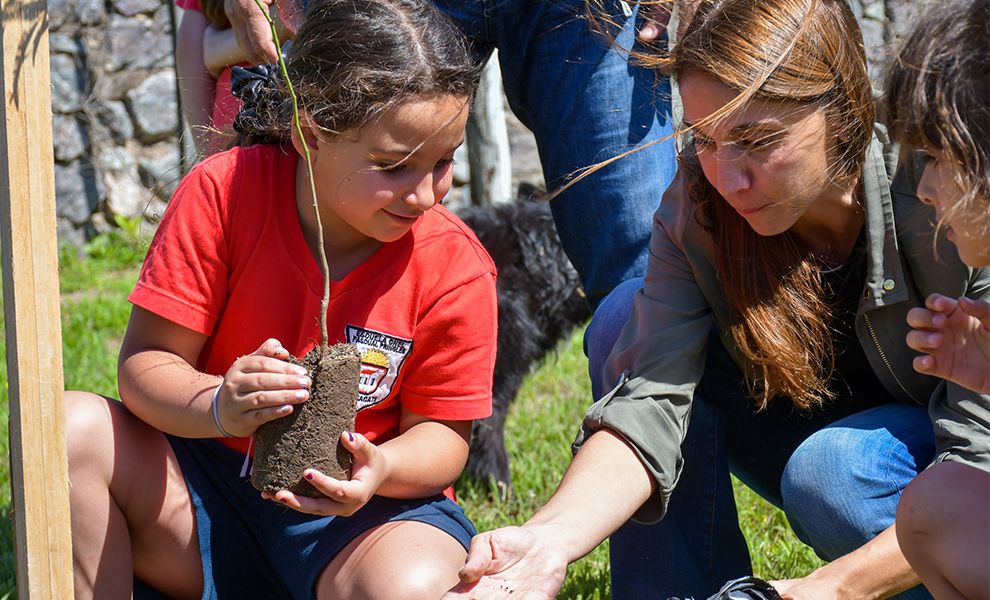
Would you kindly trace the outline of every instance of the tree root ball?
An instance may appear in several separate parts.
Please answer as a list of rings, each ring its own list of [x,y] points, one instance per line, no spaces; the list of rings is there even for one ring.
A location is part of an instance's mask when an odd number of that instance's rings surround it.
[[[349,344],[337,344],[326,349],[325,355],[318,345],[301,360],[289,360],[308,369],[312,382],[309,400],[294,406],[293,414],[265,423],[256,431],[255,452],[251,482],[256,489],[272,493],[285,489],[302,496],[319,497],[323,495],[303,477],[303,470],[313,468],[331,477],[346,480],[350,478],[352,456],[343,446],[340,440],[342,432],[354,430],[360,370],[360,359],[357,349]]]

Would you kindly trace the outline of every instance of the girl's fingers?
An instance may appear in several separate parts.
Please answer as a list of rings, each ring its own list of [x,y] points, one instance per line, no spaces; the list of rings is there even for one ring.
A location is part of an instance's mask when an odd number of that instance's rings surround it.
[[[250,355],[241,358],[238,362],[241,371],[245,373],[278,373],[300,375],[307,375],[307,371],[304,367],[276,358],[264,356]]]
[[[927,354],[913,358],[913,367],[917,372],[925,374],[933,374],[935,371],[935,358]]]
[[[287,490],[281,490],[274,494],[262,493],[263,497],[282,504],[295,510],[309,514],[318,515],[327,515],[348,516],[354,513],[360,507],[335,501],[330,498],[311,498],[294,494]]]
[[[355,505],[362,506],[371,495],[368,491],[368,483],[359,479],[341,480],[326,476],[314,469],[307,469],[304,473],[304,477],[315,487],[328,498],[348,506]]]
[[[243,413],[245,418],[251,420],[258,426],[271,421],[290,415],[295,409],[291,403],[283,403],[274,406],[270,406],[249,410]]]
[[[921,308],[913,308],[908,311],[906,320],[912,328],[924,330],[934,330],[944,326],[946,319],[944,314],[930,310]]]
[[[280,358],[286,358],[290,355],[288,352],[276,338],[267,338],[252,355],[257,356],[264,356]]]
[[[356,462],[366,463],[372,458],[372,453],[376,450],[375,446],[368,441],[366,437],[359,433],[353,432],[341,432],[341,440],[343,445],[353,456]]]
[[[946,314],[951,314],[956,308],[958,304],[956,300],[940,294],[932,293],[926,299],[926,307],[930,310]]]
[[[303,475],[306,480],[310,482],[313,486],[327,497],[335,500],[342,501],[346,499],[346,493],[341,485],[341,481],[323,474],[319,471],[314,469],[306,469]]]
[[[275,373],[271,372],[254,372],[252,373],[245,373],[239,388],[260,391],[277,391],[281,390],[292,391],[302,391],[310,389],[311,385],[311,380],[307,375]]]
[[[459,571],[458,575],[461,581],[467,583],[476,583],[482,576],[486,574],[491,564],[493,557],[493,552],[488,534],[483,533],[477,535],[472,539],[468,555],[466,558],[465,563]]]
[[[923,331],[910,331],[906,337],[906,342],[909,347],[920,352],[931,352],[940,348],[943,342],[943,338],[942,334]]]
[[[990,328],[990,303],[971,299],[967,297],[963,297],[959,299],[959,305],[963,312],[970,316],[974,317],[979,320],[984,327]]]

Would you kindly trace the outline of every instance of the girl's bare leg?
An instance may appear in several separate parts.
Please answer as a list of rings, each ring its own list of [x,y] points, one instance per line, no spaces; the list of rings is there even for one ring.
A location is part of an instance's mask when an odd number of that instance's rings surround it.
[[[990,574],[987,569],[990,559],[990,473],[960,463],[944,462],[925,470],[906,488],[898,506],[897,519],[897,538],[902,551],[927,588],[938,599],[956,599],[985,600],[990,597]]]
[[[465,561],[466,552],[459,542],[445,532],[431,525],[413,521],[399,521],[376,527],[359,536],[334,558],[321,575],[317,584],[317,599],[346,598],[353,600],[404,600],[437,599],[458,583],[458,571]]]
[[[130,598],[134,574],[166,595],[176,598],[199,598],[203,583],[193,509],[176,457],[163,434],[133,416],[119,402],[89,393],[68,391],[65,395],[75,589],[77,598]]]

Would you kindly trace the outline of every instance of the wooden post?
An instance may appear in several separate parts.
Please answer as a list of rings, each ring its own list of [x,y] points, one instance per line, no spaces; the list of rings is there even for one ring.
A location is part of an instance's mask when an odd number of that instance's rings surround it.
[[[0,228],[8,374],[11,483],[14,508],[18,595],[22,598],[62,600],[73,597],[73,587],[66,443],[64,426],[59,289],[58,284],[47,7],[46,0],[2,0],[2,43],[4,113],[0,130],[4,167],[0,173]]]
[[[467,141],[470,170],[471,203],[475,205],[485,205],[512,201],[514,195],[511,182],[511,161],[502,90],[502,84],[496,51],[490,58],[484,70],[467,128]]]

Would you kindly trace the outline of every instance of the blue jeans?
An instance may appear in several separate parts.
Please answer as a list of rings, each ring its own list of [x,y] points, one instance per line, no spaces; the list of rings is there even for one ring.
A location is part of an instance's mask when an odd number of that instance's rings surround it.
[[[478,55],[485,58],[497,47],[505,91],[512,111],[535,135],[548,189],[557,189],[579,170],[671,134],[669,80],[657,80],[653,72],[629,63],[624,53],[590,30],[584,15],[585,0],[433,0],[436,5],[459,25],[471,40]],[[653,145],[600,170],[554,199],[551,204],[556,226],[564,248],[580,276],[592,308],[619,282],[644,274],[652,217],[676,169],[673,139]],[[625,25],[615,42],[627,49],[635,43],[635,16],[624,18],[617,1],[609,0],[612,18]]]
[[[714,331],[710,339],[705,373],[695,393],[688,433],[682,445],[684,466],[664,519],[653,526],[629,522],[611,536],[612,597],[618,600],[675,596],[706,598],[729,579],[752,573],[748,550],[739,526],[730,478],[730,472],[785,513],[797,536],[825,560],[832,560],[858,548],[893,524],[900,492],[934,457],[934,433],[925,407],[895,402],[886,397],[839,404],[808,415],[797,414],[782,402],[776,402],[766,411],[755,415],[740,372]],[[643,284],[633,279],[619,286],[602,302],[587,331],[586,340],[595,396],[603,394],[600,370],[631,309],[633,295]],[[920,585],[898,598],[931,598]]]

